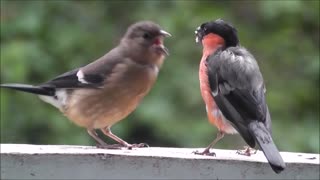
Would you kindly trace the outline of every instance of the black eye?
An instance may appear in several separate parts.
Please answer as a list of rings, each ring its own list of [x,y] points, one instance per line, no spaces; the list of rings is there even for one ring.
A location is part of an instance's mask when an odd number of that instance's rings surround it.
[[[143,34],[143,38],[146,39],[150,39],[151,38],[151,34],[146,32],[146,33]]]

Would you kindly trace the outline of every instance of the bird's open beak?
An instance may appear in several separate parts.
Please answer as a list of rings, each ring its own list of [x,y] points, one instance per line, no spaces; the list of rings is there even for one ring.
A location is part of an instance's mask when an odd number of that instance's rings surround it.
[[[195,38],[196,43],[199,43],[201,41],[201,37],[200,26],[195,30],[195,32],[196,40]]]
[[[157,49],[158,49],[162,52],[168,56],[169,55],[169,51],[163,44],[163,38],[160,38],[160,41],[161,43],[157,45]],[[163,30],[160,30],[160,36],[167,37],[171,37],[171,34]]]
[[[169,53],[169,50],[168,50],[163,44],[159,45],[160,52],[161,51],[167,55],[168,57]]]

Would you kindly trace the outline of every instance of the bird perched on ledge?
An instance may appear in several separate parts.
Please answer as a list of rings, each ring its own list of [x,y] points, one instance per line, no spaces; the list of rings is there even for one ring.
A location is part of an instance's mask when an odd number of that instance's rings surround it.
[[[99,129],[107,136],[118,142],[120,146],[131,148],[144,146],[141,144],[130,144],[113,134],[110,129],[112,125],[123,119],[136,109],[139,103],[150,90],[155,82],[157,78],[159,70],[164,61],[166,55],[168,55],[168,50],[163,44],[164,37],[172,36],[169,33],[161,29],[160,26],[150,21],[141,21],[130,26],[118,46],[113,49],[95,61],[87,65],[65,73],[45,83],[36,86],[20,84],[1,84],[0,87],[7,88],[37,94],[44,101],[51,104],[57,108],[73,122],[79,126],[86,128],[89,135],[95,139],[98,147],[107,148],[115,147],[107,144],[99,138],[95,130]]]
[[[285,164],[271,136],[271,120],[267,104],[266,105],[265,94],[266,90],[262,75],[255,59],[249,51],[239,45],[239,41],[236,29],[230,24],[220,19],[213,21],[204,23],[195,30],[196,36],[196,41],[202,43],[203,47],[203,54],[200,63],[199,74],[201,94],[206,105],[206,109],[209,122],[217,127],[219,131],[215,140],[201,153],[196,152],[195,154],[210,155],[209,149],[222,138],[226,134],[230,134],[239,133],[250,147],[255,147],[256,143],[260,146],[273,170],[278,173],[285,169]]]

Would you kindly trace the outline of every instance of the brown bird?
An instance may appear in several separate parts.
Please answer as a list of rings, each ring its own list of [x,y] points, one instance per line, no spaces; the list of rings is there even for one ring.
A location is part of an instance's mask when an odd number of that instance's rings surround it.
[[[130,26],[118,46],[113,49],[97,60],[87,65],[65,73],[45,83],[36,86],[21,84],[1,84],[0,87],[23,91],[36,94],[44,101],[51,104],[57,108],[73,122],[79,126],[86,128],[89,135],[95,139],[98,147],[108,148],[112,147],[99,138],[95,130],[99,129],[107,136],[118,142],[120,146],[131,148],[144,146],[141,144],[130,144],[113,134],[110,129],[114,124],[123,119],[136,109],[139,103],[150,90],[155,82],[166,55],[168,55],[168,50],[163,44],[164,37],[171,36],[169,33],[161,29],[160,26],[150,21],[141,21]]]

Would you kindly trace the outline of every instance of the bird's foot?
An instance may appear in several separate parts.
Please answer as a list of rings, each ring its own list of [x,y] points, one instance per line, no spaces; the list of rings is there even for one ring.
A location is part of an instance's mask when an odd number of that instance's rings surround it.
[[[251,156],[252,154],[256,154],[257,153],[257,149],[252,148],[248,146],[244,146],[244,149],[240,149],[236,151],[238,152],[235,152],[240,155]]]
[[[203,152],[195,151],[191,152],[194,154],[199,155],[211,156],[215,157],[216,155],[216,153],[214,152],[210,152],[209,149],[205,149]]]
[[[98,148],[105,149],[120,149],[126,146],[122,145],[123,144],[96,144],[97,149]]]
[[[97,143],[96,146],[97,148],[106,149],[117,149],[128,148],[130,150],[133,148],[138,148],[149,147],[149,145],[145,143],[133,144],[108,144],[104,143],[106,144],[101,144]]]
[[[138,144],[128,144],[126,147],[130,150],[133,148],[138,148],[149,147],[149,145],[145,143],[140,143]]]

